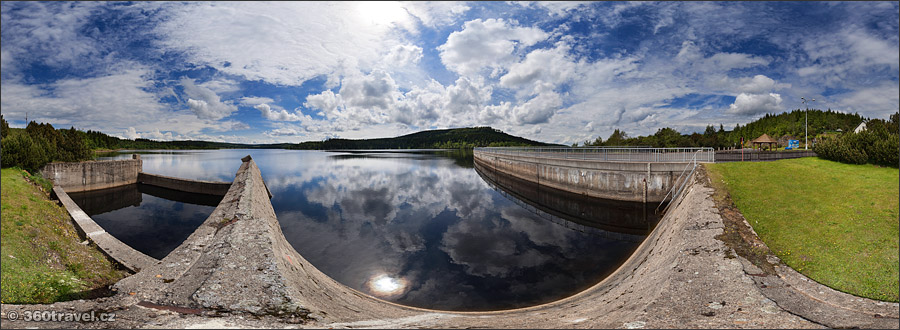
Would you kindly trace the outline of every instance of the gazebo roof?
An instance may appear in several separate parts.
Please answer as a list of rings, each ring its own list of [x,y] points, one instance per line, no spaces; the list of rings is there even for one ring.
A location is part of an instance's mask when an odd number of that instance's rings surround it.
[[[751,141],[751,143],[777,143],[777,141],[773,139],[769,136],[766,134],[764,134],[759,137]]]

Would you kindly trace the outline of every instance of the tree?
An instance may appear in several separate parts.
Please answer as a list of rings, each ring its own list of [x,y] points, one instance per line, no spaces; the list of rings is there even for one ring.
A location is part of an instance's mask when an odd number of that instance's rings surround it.
[[[620,131],[619,129],[615,129],[614,131],[606,141],[604,145],[609,146],[620,146],[625,145],[625,142],[628,137],[624,131]]]
[[[9,132],[9,126],[7,122],[4,118],[3,120],[2,114],[0,114],[0,122],[2,122],[2,128],[0,128],[0,135],[2,135],[2,138],[6,138],[8,136]]]

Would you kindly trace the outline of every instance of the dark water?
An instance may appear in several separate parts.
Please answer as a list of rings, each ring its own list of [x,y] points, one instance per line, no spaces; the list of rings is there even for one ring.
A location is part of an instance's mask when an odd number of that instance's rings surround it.
[[[132,184],[125,186],[88,192],[72,193],[68,194],[87,214],[109,233],[124,243],[154,258],[162,259],[181,244],[195,229],[207,219],[221,199],[221,197],[186,193],[158,187],[139,184]]]
[[[241,163],[240,158],[249,154],[255,159],[273,196],[272,202],[285,236],[295,249],[316,267],[343,284],[376,297],[406,305],[447,310],[495,310],[529,306],[565,298],[599,282],[627,258],[657,221],[639,204],[605,202],[538,187],[475,168],[470,154],[454,152],[325,152],[277,150],[218,150],[214,151],[184,151],[142,155],[144,172],[200,180],[231,181]],[[156,240],[160,221],[180,224],[174,227],[188,229],[188,222],[169,218],[174,211],[161,204],[153,207],[145,194],[131,221],[147,225],[128,229],[134,235]],[[172,202],[171,207],[189,208],[188,204]],[[115,157],[130,158],[130,153]]]

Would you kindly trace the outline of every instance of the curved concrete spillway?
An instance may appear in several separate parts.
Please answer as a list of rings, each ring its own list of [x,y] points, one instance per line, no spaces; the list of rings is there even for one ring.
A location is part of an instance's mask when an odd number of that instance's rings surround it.
[[[311,265],[285,241],[257,166],[248,156],[244,160],[227,195],[206,222],[171,254],[114,285],[120,293],[112,297],[41,305],[2,305],[4,313],[41,310],[116,311],[115,322],[84,323],[80,322],[40,323],[4,320],[4,327],[99,328],[134,328],[141,327],[204,328],[239,327],[262,328],[286,327],[290,323],[305,322],[304,327],[339,328],[749,328],[812,328],[835,327],[897,328],[898,305],[894,303],[868,302],[815,285],[787,269],[768,275],[715,238],[726,229],[704,176],[694,176],[653,232],[621,267],[600,283],[570,297],[534,307],[490,312],[446,312],[401,306],[365,295],[334,281]],[[242,317],[241,312],[257,314],[257,318]],[[820,290],[839,299],[825,298]]]
[[[559,315],[582,315],[583,319],[577,323],[600,317],[606,318],[611,314],[647,308],[646,302],[654,301],[667,286],[685,240],[682,234],[687,221],[672,221],[671,218],[687,219],[697,208],[673,208],[628,261],[604,281],[574,296],[551,303],[520,309],[490,312],[446,312],[407,307],[374,298],[340,284],[318,270],[294,250],[284,238],[269,199],[258,167],[248,156],[244,160],[231,187],[222,202],[204,224],[180,246],[157,264],[117,283],[114,288],[129,295],[125,297],[153,304],[210,310],[298,316],[324,324],[338,325],[400,322],[434,320],[453,318],[453,324],[486,324],[491,327],[516,326],[559,327]],[[683,198],[694,198],[701,190],[691,189]],[[727,266],[740,269],[740,263],[734,261]],[[709,205],[701,212],[709,212]]]

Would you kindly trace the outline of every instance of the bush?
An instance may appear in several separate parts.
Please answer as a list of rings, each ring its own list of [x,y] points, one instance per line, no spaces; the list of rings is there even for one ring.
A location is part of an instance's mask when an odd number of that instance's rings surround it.
[[[813,149],[821,158],[847,163],[856,164],[870,163],[883,166],[900,167],[900,132],[896,131],[898,116],[894,114],[890,121],[878,120],[872,120],[867,123],[867,130],[857,133],[848,132],[841,136],[817,143]]]
[[[2,167],[9,167],[16,166],[31,172],[35,172],[51,161],[73,162],[91,159],[92,155],[88,145],[84,138],[82,133],[73,128],[69,129],[56,130],[49,124],[38,124],[34,122],[30,122],[24,131],[11,132],[2,139]]]
[[[30,172],[34,172],[50,161],[50,157],[48,156],[46,151],[40,143],[36,143],[28,134],[11,134],[10,136],[2,140],[3,147],[2,154],[3,167],[17,166]]]

